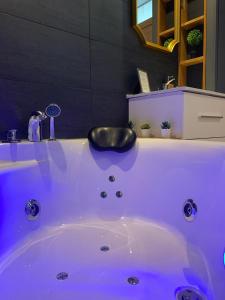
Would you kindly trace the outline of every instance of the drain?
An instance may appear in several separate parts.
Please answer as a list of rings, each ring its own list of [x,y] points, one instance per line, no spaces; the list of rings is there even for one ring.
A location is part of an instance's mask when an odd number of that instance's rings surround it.
[[[100,249],[102,252],[106,252],[110,250],[109,246],[103,246],[101,247],[100,248]]]
[[[139,284],[139,279],[136,277],[129,277],[127,280],[130,285],[135,285]]]
[[[175,294],[177,300],[204,300],[203,296],[200,295],[199,291],[191,287],[181,287],[183,288],[178,288]]]
[[[185,219],[190,222],[194,220],[197,214],[197,206],[193,200],[192,199],[188,199],[185,203],[183,207],[183,211]]]
[[[57,280],[64,280],[68,279],[68,275],[69,276],[67,272],[61,272],[57,274],[56,277]]]
[[[29,220],[33,220],[37,219],[38,216],[40,212],[40,205],[37,200],[32,199],[28,201],[25,206],[25,212]]]

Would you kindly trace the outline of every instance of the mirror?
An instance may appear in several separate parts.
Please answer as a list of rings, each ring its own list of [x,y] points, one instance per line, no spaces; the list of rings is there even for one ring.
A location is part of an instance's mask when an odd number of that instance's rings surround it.
[[[179,41],[180,32],[180,0],[133,0],[133,26],[144,43],[148,47],[155,48],[165,52],[172,52],[174,48]]]

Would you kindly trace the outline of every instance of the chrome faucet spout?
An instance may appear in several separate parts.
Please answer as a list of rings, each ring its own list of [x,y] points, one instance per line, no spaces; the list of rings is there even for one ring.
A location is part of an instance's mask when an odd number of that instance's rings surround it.
[[[28,127],[28,140],[32,142],[40,142],[42,139],[42,121],[46,119],[47,117],[44,112],[38,111],[34,112],[33,112],[30,117]]]
[[[175,78],[174,78],[170,80],[165,84],[166,89],[168,89],[168,87],[171,83],[175,81]]]
[[[173,76],[168,76],[167,80],[168,81],[164,83],[163,88],[164,89],[168,89],[169,88],[171,83],[175,82],[175,77]]]

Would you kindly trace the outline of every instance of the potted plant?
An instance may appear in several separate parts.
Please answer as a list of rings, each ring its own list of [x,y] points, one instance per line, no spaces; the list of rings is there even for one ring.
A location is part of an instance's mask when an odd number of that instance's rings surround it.
[[[168,48],[169,45],[174,39],[170,37],[171,38],[166,39],[164,43],[164,47]]]
[[[187,42],[190,47],[190,54],[191,58],[198,56],[199,48],[202,44],[203,39],[203,35],[200,29],[194,29],[190,31],[189,32],[187,36]]]
[[[171,125],[169,121],[163,121],[161,124],[161,136],[164,138],[170,138],[171,136]]]
[[[140,126],[141,132],[141,137],[145,138],[150,136],[150,129],[151,127],[149,123],[145,123]]]

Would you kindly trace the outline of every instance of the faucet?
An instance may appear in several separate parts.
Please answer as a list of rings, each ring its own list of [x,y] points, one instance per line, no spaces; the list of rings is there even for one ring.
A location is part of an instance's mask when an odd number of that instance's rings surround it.
[[[175,82],[175,78],[172,74],[172,76],[168,76],[167,78],[167,82],[165,83],[163,88],[165,89],[169,89],[170,88],[170,84],[173,82]]]
[[[39,111],[35,111],[34,113],[33,111],[29,119],[28,130],[28,140],[32,142],[40,142],[42,138],[42,132],[41,128],[42,126],[41,122],[47,118],[47,117],[44,112]]]

